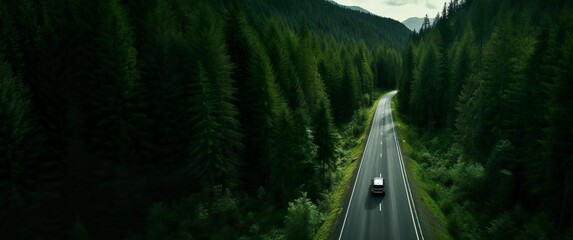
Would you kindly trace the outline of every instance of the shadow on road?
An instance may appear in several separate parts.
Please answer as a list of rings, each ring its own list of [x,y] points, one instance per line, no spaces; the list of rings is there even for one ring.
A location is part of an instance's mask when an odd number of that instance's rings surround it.
[[[370,210],[379,208],[379,204],[381,203],[385,196],[384,195],[380,196],[373,196],[369,193],[367,193],[368,195],[365,200],[364,205],[364,209]]]

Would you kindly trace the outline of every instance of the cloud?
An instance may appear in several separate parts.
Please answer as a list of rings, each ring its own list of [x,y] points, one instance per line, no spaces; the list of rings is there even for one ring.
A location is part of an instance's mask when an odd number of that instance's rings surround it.
[[[419,0],[387,0],[385,3],[391,6],[400,6],[408,4],[417,3],[418,3]]]
[[[426,7],[432,9],[437,9],[437,8],[436,4],[432,3],[431,1],[427,0],[426,3]]]

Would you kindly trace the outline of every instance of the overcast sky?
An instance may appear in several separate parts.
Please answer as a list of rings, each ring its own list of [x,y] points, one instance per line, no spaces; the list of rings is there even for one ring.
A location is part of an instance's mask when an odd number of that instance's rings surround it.
[[[442,10],[445,0],[333,0],[341,5],[354,6],[359,6],[375,14],[380,16],[392,18],[401,22],[410,17],[424,17],[427,13],[429,18],[434,18],[438,12]]]

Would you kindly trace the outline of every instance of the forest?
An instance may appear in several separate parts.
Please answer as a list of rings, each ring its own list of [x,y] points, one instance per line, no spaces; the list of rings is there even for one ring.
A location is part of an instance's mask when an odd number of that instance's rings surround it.
[[[321,0],[309,1],[283,0],[272,1],[136,0],[105,0],[93,1],[71,0],[0,0],[0,239],[245,239],[311,239],[324,220],[323,214],[330,205],[328,193],[339,180],[341,170],[350,160],[347,153],[363,130],[368,108],[378,97],[381,89],[394,89],[402,69],[402,53],[411,32],[397,21],[351,11]]]
[[[399,82],[398,109],[401,115],[411,127],[407,137],[415,150],[411,157],[421,165],[426,189],[444,214],[448,231],[453,239],[573,239],[573,163],[573,70],[573,2],[561,0],[527,1],[503,0],[454,0],[446,4],[433,23],[426,21],[420,32],[412,35],[403,53],[403,71]]]

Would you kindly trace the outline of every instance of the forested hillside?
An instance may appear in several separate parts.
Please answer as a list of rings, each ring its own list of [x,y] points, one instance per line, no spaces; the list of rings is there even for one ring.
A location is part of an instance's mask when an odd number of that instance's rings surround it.
[[[0,239],[240,239],[309,239],[323,221],[322,214],[328,207],[328,193],[340,177],[340,168],[349,162],[344,150],[355,143],[356,133],[360,134],[367,114],[361,108],[368,106],[377,98],[375,88],[394,88],[401,64],[400,47],[404,45],[409,30],[396,22],[340,8],[324,1],[272,1],[106,0],[92,1],[70,0],[0,0]]]
[[[339,41],[354,41],[357,39],[363,40],[370,47],[374,48],[382,44],[386,46],[398,48],[404,47],[407,41],[409,32],[405,26],[396,20],[363,13],[356,11],[349,11],[347,7],[341,6],[326,0],[297,1],[291,0],[275,0],[271,1],[249,0],[244,0],[247,6],[254,23],[261,23],[265,21],[270,17],[278,15],[285,16],[286,21],[291,28],[296,28],[303,22],[319,37],[325,39],[334,38]]]
[[[411,38],[403,56],[404,71],[399,86],[399,111],[415,129],[416,135],[421,139],[410,138],[417,150],[413,157],[422,167],[423,176],[430,194],[436,201],[447,218],[447,226],[454,239],[573,239],[573,233],[573,189],[573,99],[571,95],[573,88],[573,2],[563,0],[527,1],[499,0],[454,0],[439,13],[433,24]]]

